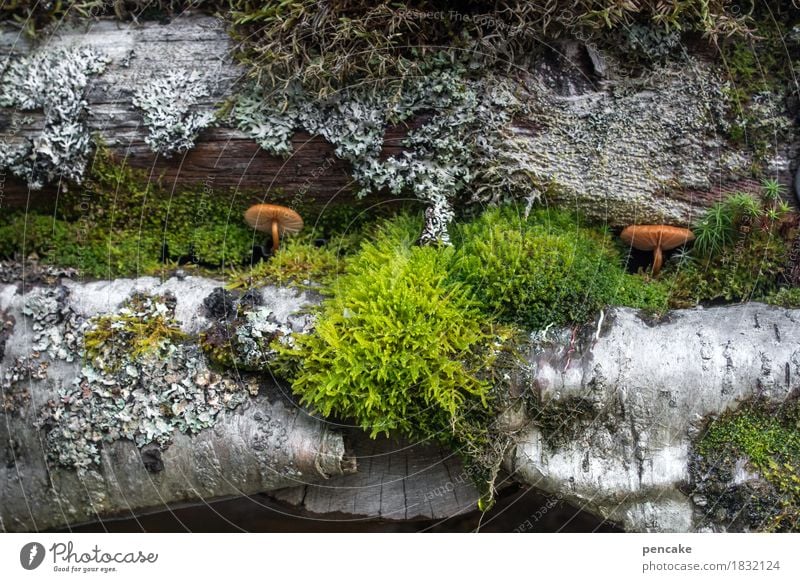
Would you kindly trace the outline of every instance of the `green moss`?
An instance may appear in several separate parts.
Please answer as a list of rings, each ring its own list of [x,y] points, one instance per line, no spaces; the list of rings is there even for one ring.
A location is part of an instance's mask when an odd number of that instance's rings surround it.
[[[339,258],[337,251],[332,245],[316,245],[306,237],[295,237],[285,241],[277,252],[268,260],[257,263],[251,267],[231,270],[226,288],[230,289],[259,287],[267,285],[292,286],[324,285],[343,270],[343,260]]]
[[[693,250],[683,255],[679,261],[668,264],[664,271],[664,277],[672,286],[671,305],[675,307],[690,307],[700,303],[723,301],[767,300],[778,292],[781,278],[788,264],[789,254],[789,241],[794,238],[795,224],[788,214],[788,207],[780,201],[780,192],[766,181],[762,200],[743,193],[735,194],[711,208],[695,228],[696,238]]]
[[[670,300],[674,307],[689,307],[702,303],[723,301],[728,302],[755,300],[764,300],[778,291],[778,277],[783,273],[788,255],[785,242],[759,232],[749,235],[741,247],[728,254],[722,254],[700,259],[680,265],[673,279],[673,293]]]
[[[800,308],[800,287],[781,287],[764,298],[765,302],[772,305],[776,305],[782,307],[795,309]]]
[[[68,224],[51,216],[32,214],[25,215],[19,214],[9,214],[0,224],[0,256],[10,256],[16,253],[20,253],[26,256],[34,253],[41,257],[47,257],[56,254],[70,238],[71,230]]]
[[[485,318],[466,285],[453,279],[450,269],[455,251],[452,247],[416,246],[422,219],[406,215],[381,224],[373,241],[365,242],[358,253],[346,260],[346,271],[329,285],[329,296],[316,312],[316,328],[312,334],[295,336],[295,347],[273,343],[281,358],[271,369],[289,377],[302,402],[320,414],[354,422],[374,437],[381,433],[403,433],[414,438],[443,442],[460,452],[470,466],[483,496],[483,507],[490,505],[495,481],[509,438],[493,434],[493,421],[507,395],[502,388],[509,358],[513,359],[515,331]]]
[[[164,258],[214,267],[240,264],[251,256],[252,244],[260,242],[242,220],[247,201],[210,188],[194,188],[168,193],[143,173],[117,163],[102,150],[96,156],[89,175],[81,186],[77,186],[62,196],[56,213],[50,217],[35,213],[7,218],[0,225],[0,256],[36,253],[43,262],[77,268],[85,275],[92,277],[115,277],[156,273],[164,267]]]
[[[104,372],[115,372],[122,363],[136,360],[148,356],[169,357],[164,351],[173,344],[185,339],[185,335],[180,329],[173,316],[174,298],[164,296],[152,297],[141,294],[134,294],[120,309],[118,313],[98,316],[89,320],[83,339],[86,361],[91,363],[95,368]]]
[[[402,227],[394,222],[375,242],[366,244],[348,264],[348,272],[333,283],[333,296],[322,305],[314,335],[297,337],[297,349],[286,354],[301,361],[293,381],[293,388],[305,403],[327,416],[333,414],[353,419],[373,436],[397,430],[414,436],[441,439],[450,433],[465,409],[487,407],[489,384],[477,375],[490,364],[486,347],[495,337],[490,327],[483,324],[476,304],[470,300],[464,286],[450,282],[447,267],[452,258],[453,249],[411,246],[411,239],[397,240]]]
[[[160,241],[165,246],[164,253],[172,257],[189,257],[193,262],[219,266],[231,262],[240,262],[249,255],[254,239],[253,232],[243,223],[242,216],[248,201],[205,186],[168,193],[143,173],[117,163],[101,151],[95,160],[90,177],[86,182],[85,189],[78,195],[67,199],[67,214],[88,222],[103,233],[120,233],[119,239],[148,239]]]
[[[580,323],[608,303],[624,302],[640,307],[662,308],[666,303],[666,288],[657,282],[623,272],[621,256],[606,231],[583,227],[571,214],[538,212],[522,220],[516,207],[491,211],[457,228],[453,246],[417,246],[422,218],[405,213],[381,223],[356,254],[344,259],[345,271],[328,284],[328,296],[316,313],[316,329],[309,335],[296,336],[294,348],[272,344],[280,354],[278,364],[269,368],[290,379],[302,402],[323,415],[353,421],[373,435],[398,431],[413,437],[443,441],[462,453],[475,468],[488,499],[510,437],[493,428],[498,414],[509,405],[508,382],[519,370],[516,328],[508,324],[538,325]],[[232,351],[224,341],[213,346],[223,362]]]
[[[712,421],[696,447],[698,453],[709,463],[720,465],[730,465],[740,458],[746,459],[749,469],[758,473],[771,485],[777,495],[778,502],[759,525],[765,530],[800,531],[800,407],[795,399],[776,409],[760,402],[747,403],[736,410],[725,414]]]
[[[405,214],[380,224],[374,240],[364,243],[357,254],[344,260],[345,271],[329,284],[329,297],[320,309],[315,334],[298,337],[296,350],[283,350],[283,370],[294,379],[293,385],[304,401],[326,415],[334,414],[355,420],[372,434],[394,430],[431,437],[452,426],[462,409],[485,409],[490,387],[483,378],[492,372],[490,343],[495,340],[503,323],[520,324],[529,329],[583,322],[610,303],[659,310],[665,308],[668,290],[663,284],[625,273],[620,255],[607,232],[586,227],[568,213],[539,211],[524,219],[515,206],[491,211],[457,229],[453,247],[419,247],[415,244],[420,232],[421,218]],[[286,248],[287,257],[299,254],[302,277],[308,272],[307,253],[320,253],[297,243]],[[276,279],[292,270],[281,266],[280,252],[274,267],[267,263],[258,270]]]
[[[663,284],[624,272],[622,257],[605,230],[588,228],[570,214],[553,210],[537,210],[525,219],[517,206],[488,211],[475,221],[459,227],[454,238],[458,251],[455,259],[454,276],[469,285],[484,312],[495,315],[501,321],[516,323],[531,329],[541,329],[551,324],[584,323],[606,305],[622,305],[662,312],[666,308],[668,291]]]

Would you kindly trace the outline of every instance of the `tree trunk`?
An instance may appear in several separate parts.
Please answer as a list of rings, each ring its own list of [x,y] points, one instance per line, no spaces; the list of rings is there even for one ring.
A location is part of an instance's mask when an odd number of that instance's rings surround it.
[[[625,308],[609,310],[595,329],[590,329],[574,343],[565,332],[548,345],[537,345],[529,356],[533,368],[531,386],[542,409],[533,415],[507,465],[515,477],[540,489],[560,495],[578,507],[622,525],[626,530],[679,532],[710,528],[723,530],[732,525],[723,519],[709,523],[691,497],[690,462],[694,443],[710,416],[736,408],[743,401],[759,397],[779,405],[800,391],[800,312],[755,303],[714,308],[673,311],[659,324],[643,319],[636,311]]]
[[[217,318],[207,300],[219,283],[209,279],[190,277],[161,282],[152,278],[82,283],[64,280],[64,294],[56,287],[27,288],[23,294],[17,285],[0,286],[0,310],[6,323],[0,341],[3,402],[0,415],[6,427],[0,440],[1,525],[8,531],[45,529],[188,502],[273,490],[275,496],[313,513],[389,519],[439,519],[473,509],[478,496],[469,474],[451,453],[430,445],[366,439],[356,431],[342,432],[312,417],[288,398],[286,389],[259,375],[260,391],[237,406],[222,410],[210,427],[194,432],[173,431],[166,446],[134,444],[129,438],[111,439],[100,447],[99,462],[77,469],[54,462],[48,447],[48,426],[36,427],[50,399],[58,400],[88,362],[69,359],[63,355],[70,344],[69,312],[83,319],[105,313],[120,313],[119,306],[134,290],[155,295],[170,292],[175,295],[174,315],[191,342]],[[511,478],[531,485],[633,531],[689,531],[709,527],[725,529],[731,524],[709,521],[692,501],[689,466],[695,441],[708,418],[758,396],[779,404],[800,389],[800,312],[755,304],[716,308],[673,311],[660,322],[648,321],[631,309],[612,309],[576,337],[566,330],[536,342],[529,353],[528,381],[519,383],[518,396],[531,389],[538,404],[524,412],[517,409],[503,422],[519,442],[505,466]],[[303,307],[318,300],[312,293],[268,287],[259,294],[276,324],[304,330]],[[19,357],[38,364],[30,375],[20,372]],[[245,374],[222,374],[238,382],[253,381]]]
[[[572,41],[557,45],[560,55],[542,57],[521,81],[533,107],[529,118],[518,118],[509,130],[507,147],[496,165],[498,174],[519,176],[519,190],[511,194],[521,199],[545,190],[548,201],[571,207],[616,226],[634,223],[669,223],[685,225],[727,191],[755,189],[756,183],[748,177],[751,155],[727,143],[720,128],[725,122],[719,82],[712,67],[698,59],[660,69],[637,80],[611,80],[608,66],[599,73],[587,65],[586,48]],[[12,62],[16,57],[59,47],[91,46],[110,60],[105,72],[90,79],[86,92],[89,129],[121,159],[164,179],[168,187],[194,185],[241,190],[256,198],[273,196],[275,187],[323,204],[331,200],[348,201],[352,191],[348,164],[334,156],[332,147],[319,137],[298,133],[292,138],[294,152],[286,161],[269,155],[248,136],[224,124],[203,131],[191,151],[169,158],[153,154],[145,143],[146,130],[141,113],[131,105],[135,88],[177,70],[196,71],[210,92],[198,101],[197,110],[210,111],[233,95],[246,72],[231,59],[232,43],[221,21],[203,15],[184,15],[167,24],[155,23],[132,24],[103,20],[75,28],[62,26],[38,48],[11,29],[0,29],[0,61]],[[4,149],[35,140],[42,134],[43,114],[0,109]],[[3,206],[52,206],[55,200],[53,184],[37,192],[6,171]],[[794,143],[779,143],[768,171],[788,184]],[[406,128],[389,127],[385,136],[385,155],[397,154]]]
[[[0,312],[7,323],[5,338],[0,338],[0,375],[2,394],[0,445],[0,526],[7,531],[41,530],[110,517],[131,514],[187,501],[200,501],[235,495],[240,496],[319,481],[354,470],[342,433],[308,414],[285,396],[286,390],[267,375],[258,376],[259,394],[245,399],[238,407],[221,409],[212,426],[193,434],[173,430],[169,446],[148,445],[141,447],[124,438],[102,443],[99,462],[78,469],[61,466],[51,456],[44,430],[35,425],[49,400],[60,400],[59,388],[70,386],[87,363],[78,358],[68,362],[58,350],[69,347],[69,324],[32,307],[41,288],[20,293],[16,285],[1,285],[0,290]],[[133,290],[154,294],[172,292],[178,301],[174,311],[184,333],[197,334],[212,322],[202,302],[220,282],[190,277],[183,280],[171,279],[162,284],[154,278],[87,283],[65,282],[68,293],[57,309],[69,311],[81,319],[116,311]],[[281,323],[290,321],[294,313],[312,299],[306,294],[284,289],[264,289],[265,304]],[[25,374],[18,358],[46,367],[44,374]],[[225,373],[221,376],[231,382],[247,383],[240,374]],[[42,330],[50,339],[42,352]]]

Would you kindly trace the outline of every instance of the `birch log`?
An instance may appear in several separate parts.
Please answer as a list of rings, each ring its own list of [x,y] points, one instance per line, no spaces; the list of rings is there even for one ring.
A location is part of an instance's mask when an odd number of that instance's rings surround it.
[[[7,531],[44,529],[188,502],[274,490],[277,497],[317,514],[389,519],[443,518],[470,510],[478,497],[469,475],[452,454],[423,443],[375,442],[349,434],[347,451],[342,431],[311,416],[288,398],[285,389],[262,377],[259,394],[230,410],[221,410],[213,425],[194,434],[175,431],[168,447],[139,447],[123,438],[102,445],[99,463],[79,470],[61,466],[48,455],[46,433],[34,423],[48,400],[80,374],[83,363],[49,355],[68,338],[65,324],[39,317],[31,299],[44,297],[41,287],[0,286],[3,403],[0,442],[0,520]],[[576,337],[563,331],[532,345],[520,390],[533,390],[538,406],[503,422],[516,432],[518,445],[505,464],[508,475],[632,531],[691,531],[704,528],[726,529],[730,524],[708,522],[688,492],[690,451],[705,420],[757,396],[779,403],[800,391],[800,312],[758,304],[670,312],[656,323],[627,308],[612,309]],[[193,337],[208,326],[213,317],[204,301],[220,283],[209,279],[189,277],[161,282],[152,278],[83,283],[64,280],[67,307],[83,317],[115,312],[132,291],[175,294],[175,315],[183,331]],[[302,308],[317,300],[311,293],[268,287],[260,292],[264,307],[279,323],[302,329]],[[46,374],[8,383],[8,373],[16,370],[19,357],[47,362]],[[559,411],[559,425],[552,424],[553,410]]]
[[[37,329],[63,341],[66,336],[62,324],[39,320],[23,313],[40,289],[21,290],[17,285],[1,285],[0,290],[0,312],[11,325],[0,364],[0,378],[5,380],[3,401],[11,405],[0,410],[0,525],[4,531],[26,531],[41,530],[116,516],[126,516],[187,501],[196,502],[229,496],[240,496],[323,480],[353,470],[342,434],[295,405],[269,377],[261,376],[259,393],[235,408],[221,410],[212,426],[193,434],[174,431],[171,444],[162,451],[158,446],[137,447],[131,440],[119,439],[100,447],[100,462],[81,469],[60,466],[52,459],[44,432],[34,424],[47,400],[58,399],[58,388],[71,385],[85,364],[78,358],[71,362],[38,351]],[[66,281],[66,308],[82,318],[116,311],[133,290],[153,294],[172,292],[177,300],[175,313],[183,331],[194,335],[210,323],[203,301],[221,283],[208,279],[189,277],[161,282],[152,278],[85,283]],[[296,311],[311,301],[307,294],[284,289],[264,289],[264,304],[280,322],[288,322]],[[10,374],[18,373],[18,357],[48,365],[45,374],[8,381]]]
[[[748,177],[753,160],[748,152],[725,141],[726,114],[719,71],[701,57],[652,70],[636,80],[619,77],[609,63],[600,73],[587,66],[586,48],[578,42],[561,42],[525,70],[521,82],[534,108],[530,118],[518,118],[508,132],[507,146],[498,161],[498,173],[525,177],[519,191],[510,194],[523,198],[546,186],[552,202],[569,206],[615,226],[652,222],[687,224],[716,199],[732,190],[752,190],[758,185]],[[244,133],[224,125],[202,131],[193,150],[168,159],[152,154],[143,140],[147,134],[141,113],[131,105],[135,89],[175,71],[195,72],[210,92],[195,105],[198,111],[211,111],[233,95],[246,72],[231,59],[233,45],[222,22],[209,16],[186,14],[168,23],[134,24],[100,20],[73,29],[64,25],[35,45],[14,30],[0,28],[0,63],[7,64],[21,56],[62,47],[89,46],[110,60],[105,72],[91,79],[86,91],[89,127],[119,158],[156,176],[163,175],[168,187],[203,184],[215,188],[236,188],[260,197],[277,186],[323,204],[333,199],[347,201],[352,189],[348,164],[335,158],[332,147],[319,137],[298,133],[293,138],[294,153],[286,161],[269,155]],[[12,148],[41,135],[43,114],[0,109],[3,148]],[[24,183],[7,175],[3,194],[5,206],[53,206],[54,188],[30,192]],[[796,147],[792,140],[775,144],[775,154],[766,170],[788,184]],[[398,154],[405,128],[387,128],[385,155]],[[776,113],[772,121],[783,127],[791,123],[783,114]]]
[[[753,303],[732,306],[671,312],[663,322],[654,324],[630,309],[614,309],[606,313],[599,326],[588,331],[572,346],[568,335],[558,338],[548,347],[535,349],[531,354],[532,378],[531,387],[546,412],[549,406],[575,410],[582,403],[585,414],[565,412],[561,428],[570,437],[558,440],[558,446],[548,444],[548,431],[533,417],[508,465],[517,479],[563,497],[578,507],[622,525],[628,531],[686,532],[704,528],[726,530],[728,522],[706,523],[686,489],[691,488],[689,464],[692,445],[708,416],[719,414],[757,396],[780,404],[800,390],[800,312]],[[743,470],[743,479],[759,479]]]

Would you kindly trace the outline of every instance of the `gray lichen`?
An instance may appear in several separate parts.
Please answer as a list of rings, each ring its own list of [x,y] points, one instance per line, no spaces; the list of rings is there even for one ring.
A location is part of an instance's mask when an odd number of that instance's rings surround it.
[[[275,341],[290,347],[293,345],[293,332],[307,333],[313,324],[302,317],[302,323],[295,329],[285,323],[280,322],[271,308],[261,305],[261,298],[255,292],[249,292],[239,296],[219,288],[206,299],[206,307],[214,319],[212,325],[201,334],[201,344],[209,358],[219,366],[247,370],[262,370],[267,368],[277,355],[274,346]]]
[[[650,25],[634,24],[625,28],[624,34],[625,42],[628,53],[633,55],[640,54],[650,61],[662,61],[683,48],[680,31],[676,29],[667,29]]]
[[[45,380],[47,376],[48,363],[34,358],[19,357],[15,359],[13,363],[5,368],[0,376],[0,411],[9,414],[19,414],[22,408],[26,406],[30,400],[29,382]]]
[[[76,269],[67,267],[62,267],[43,264],[29,259],[24,262],[12,260],[6,260],[0,261],[0,283],[17,283],[24,280],[26,284],[42,283],[48,285],[53,285],[63,278],[67,279],[76,277],[78,273]]]
[[[26,181],[32,189],[41,189],[44,184],[64,179],[80,183],[86,166],[91,148],[89,129],[85,121],[87,110],[84,94],[92,76],[102,74],[108,61],[91,47],[74,48],[44,49],[34,54],[11,60],[0,79],[0,107],[16,107],[23,111],[44,111],[44,128],[32,142],[0,152],[0,168],[8,169],[16,176]]]
[[[607,91],[565,96],[558,95],[540,81],[530,87],[530,122],[541,129],[534,132],[519,130],[520,136],[509,139],[503,155],[506,171],[526,175],[552,203],[563,203],[589,217],[624,225],[640,222],[645,207],[648,221],[684,223],[693,210],[690,203],[660,194],[676,190],[709,190],[717,180],[749,176],[751,160],[740,151],[732,148],[725,139],[729,126],[724,84],[718,70],[688,58],[685,63],[659,65],[639,78],[621,79],[610,85]]]
[[[140,88],[134,93],[133,104],[143,112],[145,124],[150,132],[145,141],[153,151],[168,157],[175,153],[183,153],[193,148],[198,134],[214,123],[214,113],[209,111],[198,111],[198,102],[210,92],[197,71],[176,70]]]
[[[233,377],[210,370],[198,346],[180,340],[176,328],[156,332],[154,326],[171,326],[173,321],[175,303],[167,296],[152,297],[137,293],[118,312],[93,317],[84,324],[84,345],[91,339],[91,350],[88,345],[83,369],[71,385],[59,389],[58,399],[48,403],[41,412],[38,423],[46,432],[46,446],[48,457],[59,465],[84,469],[100,462],[101,444],[127,438],[140,447],[153,443],[161,447],[168,445],[175,430],[191,434],[214,425],[219,412],[236,407],[258,391],[258,382]],[[143,341],[150,349],[140,350]]]
[[[53,288],[43,287],[35,288],[26,293],[25,300],[22,312],[32,320],[32,328],[33,334],[31,346],[33,353],[46,353],[52,359],[59,359],[71,362],[80,354],[80,336],[83,319],[65,304],[68,292],[63,286]]]
[[[514,113],[523,107],[507,82],[488,77],[480,80],[468,80],[460,71],[434,70],[429,75],[405,80],[398,85],[361,86],[344,90],[325,100],[314,99],[297,87],[283,93],[260,93],[255,90],[242,96],[231,111],[234,123],[254,138],[266,150],[277,155],[288,155],[291,151],[290,137],[297,128],[322,136],[333,144],[336,156],[351,163],[354,180],[361,186],[360,196],[383,189],[394,195],[413,195],[429,204],[431,209],[424,241],[448,242],[447,225],[452,218],[452,201],[469,189],[478,175],[490,173],[500,149],[502,130],[508,126]],[[405,149],[401,154],[386,158],[382,156],[385,130],[389,125],[403,123],[414,114],[430,113],[425,123],[410,131],[402,143]],[[504,188],[503,179],[495,176],[488,183],[491,187]]]
[[[272,318],[272,310],[267,307],[260,306],[246,314],[244,323],[236,327],[236,334],[238,349],[238,354],[244,366],[250,368],[256,368],[266,366],[276,356],[276,352],[270,345],[274,339],[290,347],[293,343],[292,338],[292,328],[278,323]]]

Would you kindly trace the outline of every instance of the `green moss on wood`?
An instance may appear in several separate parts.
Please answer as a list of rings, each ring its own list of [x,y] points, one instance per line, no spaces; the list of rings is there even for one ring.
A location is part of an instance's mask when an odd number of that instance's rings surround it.
[[[711,421],[696,446],[698,457],[695,474],[699,481],[699,489],[705,496],[705,508],[712,513],[733,513],[731,520],[744,520],[750,528],[771,531],[800,531],[800,407],[796,398],[778,406],[757,401],[748,403]],[[753,472],[766,482],[762,485],[734,479],[734,473],[742,469],[736,465],[743,462],[745,470]],[[766,499],[771,503],[760,503]]]
[[[159,273],[164,267],[164,259],[180,260],[215,267],[241,263],[250,257],[253,242],[260,242],[242,220],[247,201],[230,193],[203,187],[167,192],[141,172],[118,163],[102,150],[96,156],[89,175],[81,186],[76,186],[61,197],[56,212],[50,216],[32,213],[11,215],[0,220],[0,255],[7,257],[37,255],[42,262],[77,268],[86,276],[108,278]]]

